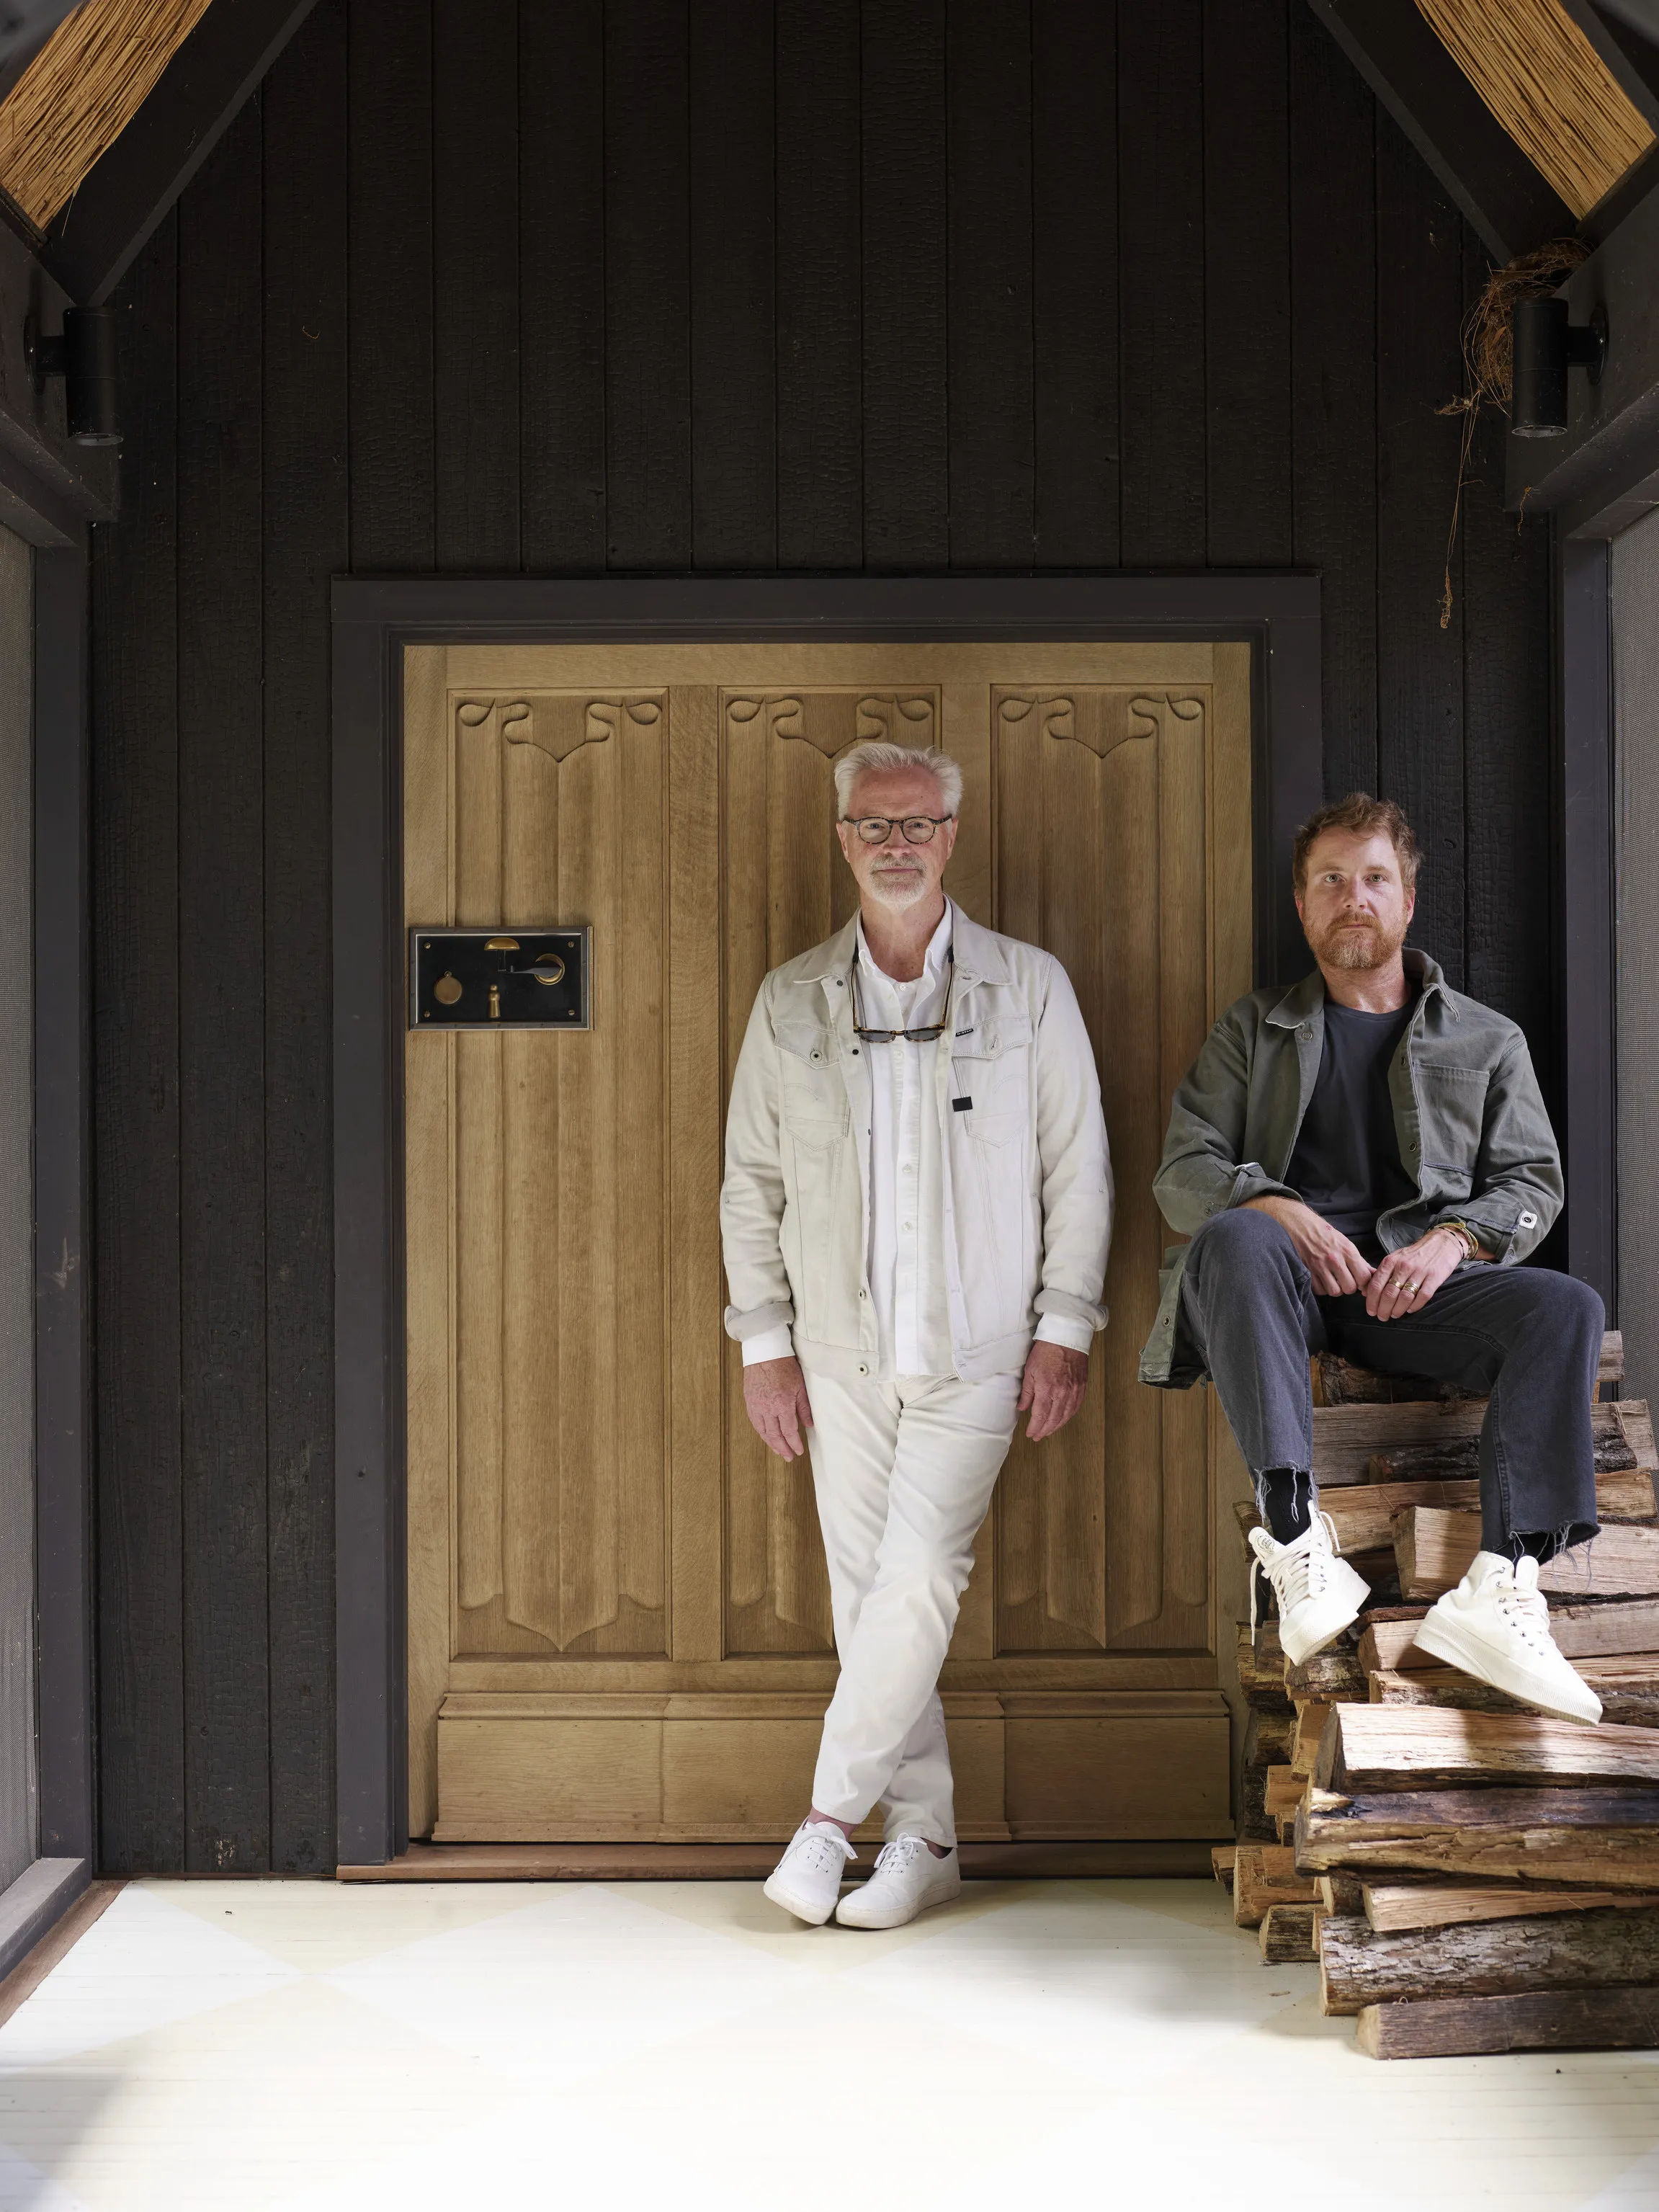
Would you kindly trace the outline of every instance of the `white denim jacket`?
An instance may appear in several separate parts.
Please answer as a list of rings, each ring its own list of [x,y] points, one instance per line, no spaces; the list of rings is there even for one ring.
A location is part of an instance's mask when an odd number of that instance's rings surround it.
[[[936,1056],[936,1108],[945,1137],[945,1258],[956,1373],[969,1382],[1023,1367],[1040,1315],[1064,1314],[1099,1330],[1108,1319],[1101,1297],[1111,1231],[1113,1187],[1095,1059],[1073,991],[1060,964],[1042,950],[982,928],[957,912],[953,938],[952,1039]],[[815,1370],[848,1378],[874,1373],[879,1353],[868,1276],[871,1094],[867,1058],[854,1034],[849,981],[856,943],[856,918],[831,939],[767,975],[757,997],[736,1070],[728,1113],[720,1226],[730,1294],[726,1328],[737,1340],[790,1324],[798,1356]]]

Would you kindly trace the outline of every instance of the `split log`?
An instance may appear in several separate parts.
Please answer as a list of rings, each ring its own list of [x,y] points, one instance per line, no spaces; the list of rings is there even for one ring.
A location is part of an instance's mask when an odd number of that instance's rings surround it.
[[[1297,1715],[1294,1707],[1282,1712],[1249,1711],[1246,1723],[1243,1749],[1243,1762],[1246,1770],[1291,1763],[1297,1733]]]
[[[1321,1745],[1315,1778],[1320,1788],[1353,1794],[1502,1784],[1516,1787],[1606,1788],[1631,1785],[1659,1786],[1659,1730],[1614,1725],[1596,1726],[1534,1714],[1492,1714],[1416,1706],[1345,1704],[1334,1706]]]
[[[1264,1808],[1271,1818],[1287,1812],[1293,1813],[1307,1787],[1309,1778],[1296,1774],[1292,1767],[1287,1765],[1267,1769]]]
[[[1371,1703],[1395,1705],[1420,1705],[1516,1715],[1534,1710],[1524,1702],[1455,1669],[1424,1668],[1407,1671],[1378,1670],[1369,1676]],[[1581,1662],[1577,1670],[1601,1700],[1604,1723],[1659,1729],[1659,1655]]]
[[[1233,1868],[1233,1911],[1236,1925],[1256,1927],[1269,1907],[1277,1904],[1314,1904],[1318,1895],[1312,1879],[1297,1875],[1293,1853],[1287,1846],[1237,1846]]]
[[[1452,1998],[1368,2006],[1358,2014],[1356,2040],[1362,2054],[1381,2059],[1496,2054],[1517,2051],[1647,2048],[1659,2045],[1659,1990],[1646,1988],[1555,1991],[1499,1997]]]
[[[1421,1447],[1442,1449],[1479,1437],[1487,1402],[1482,1399],[1455,1400],[1314,1407],[1312,1470],[1321,1486],[1352,1486],[1375,1480],[1370,1470],[1373,1460],[1386,1461],[1392,1468],[1400,1453]],[[1616,1440],[1633,1455],[1635,1466],[1652,1471],[1659,1468],[1651,1422],[1645,1401],[1630,1400],[1595,1406],[1591,1415],[1593,1437],[1608,1445]]]
[[[1320,1916],[1316,1904],[1276,1903],[1269,1907],[1259,1925],[1259,1948],[1263,1963],[1313,1963],[1318,1959],[1317,1927]]]
[[[1659,1602],[1640,1599],[1575,1604],[1568,1596],[1558,1595],[1551,1601],[1551,1632],[1563,1655],[1574,1659],[1614,1655],[1659,1654]]]
[[[1218,1845],[1213,1847],[1211,1854],[1212,1871],[1215,1880],[1231,1896],[1233,1887],[1237,1845]]]
[[[1322,1732],[1333,1705],[1328,1700],[1297,1700],[1294,1738],[1289,1763],[1294,1773],[1306,1780],[1312,1776]]]
[[[1252,1711],[1287,1714],[1292,1710],[1283,1684],[1283,1656],[1275,1636],[1271,1654],[1259,1653],[1256,1638],[1247,1622],[1237,1626],[1237,1660],[1240,1689]]]
[[[1380,1475],[1376,1480],[1333,1492],[1322,1509],[1328,1513],[1344,1555],[1360,1555],[1392,1547],[1394,1514],[1407,1507],[1425,1506],[1449,1511],[1479,1512],[1480,1504],[1479,1479],[1395,1479]],[[1597,1514],[1602,1522],[1647,1522],[1654,1519],[1656,1510],[1652,1474],[1638,1468],[1630,1473],[1599,1475],[1596,1486]]]
[[[1343,1796],[1312,1787],[1300,1807],[1294,1828],[1294,1863],[1310,1877],[1336,1869],[1377,1877],[1421,1872],[1450,1884],[1483,1879],[1659,1891],[1659,1790],[1498,1788]]]
[[[1533,1886],[1355,1883],[1361,1894],[1358,1910],[1375,1932],[1384,1933],[1602,1909],[1659,1908],[1659,1896],[1650,1892],[1620,1893],[1605,1889],[1565,1888],[1555,1892]]]
[[[1429,1378],[1378,1374],[1329,1352],[1315,1355],[1310,1364],[1315,1405],[1325,1407],[1449,1399],[1466,1396],[1456,1386]],[[1597,1389],[1604,1395],[1609,1388],[1622,1382],[1624,1375],[1624,1344],[1620,1331],[1605,1332],[1599,1362]]]
[[[1265,1804],[1267,1767],[1246,1767],[1241,1773],[1238,1812],[1235,1827],[1237,1844],[1276,1844],[1279,1839],[1278,1823],[1267,1814]]]
[[[1604,1528],[1593,1544],[1578,1547],[1542,1566],[1540,1575],[1540,1589],[1572,1600],[1659,1596],[1659,1527],[1613,1523]],[[1480,1547],[1481,1523],[1480,1515],[1412,1506],[1395,1515],[1393,1524],[1401,1588],[1407,1599],[1431,1601],[1460,1583]]]
[[[1287,1692],[1294,1700],[1318,1699],[1328,1703],[1345,1698],[1363,1698],[1366,1696],[1364,1671],[1352,1646],[1340,1640],[1299,1665],[1285,1663],[1284,1677]]]
[[[1364,1886],[1360,1877],[1337,1871],[1319,1875],[1316,1884],[1321,1911],[1324,1914],[1340,1914],[1352,1917],[1364,1914]]]
[[[1441,1668],[1442,1663],[1430,1655],[1418,1652],[1413,1640],[1419,1620],[1406,1621],[1372,1621],[1362,1631],[1357,1651],[1368,1678],[1380,1672]]]
[[[1646,1908],[1475,1923],[1379,1934],[1364,1919],[1334,1917],[1321,1919],[1319,1948],[1322,2008],[1327,2014],[1352,2015],[1367,2004],[1449,1996],[1503,1996],[1547,1990],[1646,1986],[1659,1984],[1659,1910]]]
[[[1639,1518],[1653,1516],[1655,1506],[1652,1483],[1654,1456],[1651,1424],[1646,1402],[1638,1400],[1597,1405],[1591,1411],[1593,1461],[1597,1477],[1608,1481],[1608,1505],[1624,1509],[1603,1517]],[[1373,1483],[1479,1480],[1479,1437],[1468,1436],[1428,1443],[1401,1442],[1371,1455],[1367,1477]]]

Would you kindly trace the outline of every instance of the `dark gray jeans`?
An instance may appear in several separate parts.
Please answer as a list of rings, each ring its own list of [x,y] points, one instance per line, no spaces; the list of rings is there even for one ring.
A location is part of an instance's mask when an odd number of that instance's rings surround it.
[[[1427,1376],[1491,1396],[1479,1443],[1483,1548],[1511,1556],[1516,1538],[1549,1536],[1562,1549],[1597,1533],[1590,1407],[1606,1316],[1599,1295],[1580,1280],[1545,1268],[1461,1265],[1419,1313],[1384,1322],[1370,1318],[1362,1296],[1319,1297],[1285,1231],[1266,1212],[1242,1207],[1214,1214],[1193,1237],[1182,1289],[1186,1316],[1244,1459],[1254,1474],[1271,1468],[1310,1468],[1313,1447],[1310,1352],[1328,1350],[1375,1371]]]

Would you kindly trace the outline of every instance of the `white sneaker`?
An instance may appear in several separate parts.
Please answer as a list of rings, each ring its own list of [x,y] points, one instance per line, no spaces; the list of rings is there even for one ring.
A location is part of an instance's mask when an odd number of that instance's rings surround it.
[[[1280,1644],[1287,1659],[1298,1665],[1331,1644],[1356,1618],[1370,1592],[1364,1580],[1342,1559],[1329,1516],[1316,1512],[1308,1529],[1289,1544],[1279,1544],[1263,1526],[1250,1530],[1249,1542],[1273,1589],[1279,1609]],[[1252,1625],[1255,1613],[1253,1576]]]
[[[836,1916],[842,1925],[871,1929],[896,1928],[908,1923],[927,1909],[957,1899],[962,1887],[958,1854],[954,1847],[942,1857],[935,1855],[922,1837],[904,1833],[884,1845],[869,1881],[841,1900]]]
[[[820,1925],[828,1920],[836,1908],[845,1865],[858,1856],[838,1827],[809,1820],[799,1828],[763,1889],[765,1896],[807,1924]]]
[[[1462,1583],[1437,1601],[1414,1633],[1417,1648],[1552,1716],[1595,1723],[1601,1720],[1601,1702],[1553,1642],[1547,1600],[1538,1588],[1539,1563],[1529,1556],[1513,1565],[1499,1554],[1478,1553]]]

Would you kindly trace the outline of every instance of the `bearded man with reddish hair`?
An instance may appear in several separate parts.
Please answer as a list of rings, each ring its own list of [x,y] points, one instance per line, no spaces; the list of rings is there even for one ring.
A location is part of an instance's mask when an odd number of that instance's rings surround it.
[[[1277,1602],[1286,1655],[1300,1662],[1332,1642],[1357,1618],[1369,1589],[1340,1552],[1312,1482],[1310,1352],[1328,1349],[1376,1371],[1430,1376],[1490,1397],[1480,1442],[1481,1548],[1461,1585],[1438,1600],[1416,1634],[1417,1647],[1547,1712],[1595,1722],[1601,1703],[1553,1642],[1538,1566],[1597,1532],[1590,1409],[1605,1316],[1593,1288],[1553,1269],[1522,1267],[1555,1220],[1565,1196],[1559,1152],[1521,1030],[1507,1018],[1451,988],[1427,954],[1406,949],[1419,857],[1412,828],[1397,805],[1359,793],[1317,811],[1298,831],[1292,851],[1295,902],[1317,967],[1295,988],[1254,991],[1222,1016],[1176,1092],[1155,1192],[1166,1220],[1191,1243],[1171,1255],[1158,1322],[1142,1356],[1141,1380],[1166,1389],[1212,1380],[1255,1481],[1262,1522],[1250,1542]]]

